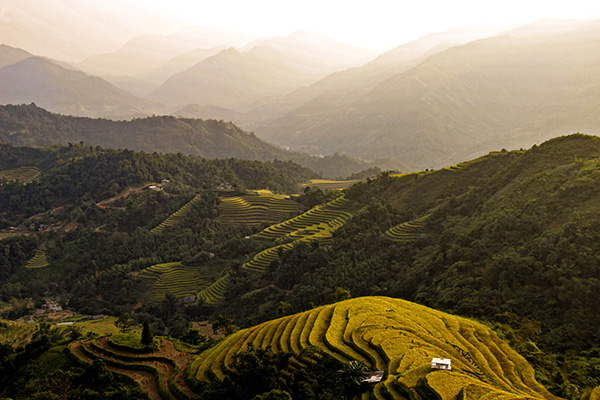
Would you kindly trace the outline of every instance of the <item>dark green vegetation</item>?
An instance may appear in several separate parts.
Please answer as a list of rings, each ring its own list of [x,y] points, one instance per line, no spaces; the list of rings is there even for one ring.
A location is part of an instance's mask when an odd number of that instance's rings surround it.
[[[234,159],[209,160],[179,155],[160,155],[129,151],[108,150],[78,144],[68,147],[42,148],[21,148],[4,145],[0,147],[0,169],[16,168],[21,164],[38,166],[42,173],[32,182],[4,181],[0,193],[0,228],[19,226],[29,234],[3,238],[0,256],[1,295],[4,302],[14,298],[33,298],[39,301],[46,295],[58,296],[80,311],[93,314],[102,312],[117,313],[128,311],[151,289],[160,293],[159,306],[162,300],[193,293],[177,284],[178,279],[189,286],[191,277],[199,282],[204,278],[209,279],[257,246],[242,239],[253,231],[242,226],[221,224],[218,220],[218,198],[214,187],[227,183],[233,185],[233,194],[245,187],[264,188],[283,192],[295,191],[298,183],[314,176],[312,172],[290,162],[267,163]],[[145,269],[156,264],[181,261],[185,264],[164,272],[176,279],[165,283],[161,274],[141,273]],[[185,218],[167,225],[161,223],[171,215],[179,214],[186,209]],[[163,314],[167,319],[175,315],[169,305]],[[147,189],[154,182],[159,190]],[[23,268],[27,266],[47,266],[46,268]]]
[[[600,383],[600,351],[597,346],[600,329],[600,280],[600,138],[576,135],[555,139],[527,151],[501,151],[442,170],[394,176],[385,173],[345,190],[343,198],[310,187],[296,200],[308,208],[319,205],[305,216],[344,209],[345,216],[325,240],[293,240],[326,228],[318,218],[313,226],[294,224],[305,217],[296,217],[273,227],[224,223],[219,218],[219,196],[242,196],[241,187],[285,191],[313,175],[291,163],[201,159],[179,155],[163,155],[110,150],[78,144],[70,147],[42,149],[1,147],[0,170],[35,165],[41,172],[31,183],[4,182],[0,194],[3,228],[21,223],[46,228],[26,236],[2,238],[0,297],[16,306],[10,311],[12,319],[28,313],[27,297],[40,304],[47,295],[57,297],[66,306],[83,313],[120,315],[132,312],[134,325],[146,321],[153,335],[169,334],[199,345],[207,340],[191,329],[190,321],[217,320],[231,332],[234,325],[247,326],[354,296],[381,295],[402,298],[448,312],[483,320],[536,368],[536,379],[555,395],[574,399]],[[181,297],[193,292],[186,284],[196,282],[200,291],[208,281],[223,283],[217,297],[226,299],[211,305]],[[23,268],[42,246],[49,265],[43,268]],[[150,232],[170,216],[186,214],[156,232]],[[214,186],[226,182],[237,184],[236,190],[214,191]],[[242,268],[265,253],[259,268]],[[142,189],[153,182],[161,191]],[[411,240],[396,240],[407,233]]]
[[[276,160],[291,160],[308,167],[326,176],[344,176],[364,170],[373,165],[344,155],[335,154],[331,156],[319,157],[288,151],[270,144],[258,138],[254,134],[245,132],[230,122],[158,116],[134,119],[130,121],[117,121],[67,116],[50,113],[34,104],[0,106],[0,142],[21,146],[42,146],[84,142],[88,144],[114,148],[125,148],[150,152],[191,154],[207,158],[234,158],[269,161]]]
[[[558,395],[571,396],[568,381],[582,389],[599,384],[600,376],[597,342],[600,331],[600,279],[600,138],[575,135],[553,140],[529,151],[497,152],[458,168],[392,178],[384,173],[377,179],[356,185],[346,191],[346,197],[361,205],[362,210],[336,233],[330,247],[301,244],[286,253],[270,266],[261,283],[291,290],[287,292],[257,291],[238,302],[232,296],[229,314],[253,308],[268,301],[288,303],[287,313],[303,310],[313,305],[330,301],[338,286],[349,289],[353,296],[384,295],[403,298],[443,310],[504,324],[515,345],[541,367],[539,379]],[[384,234],[388,229],[430,214],[412,241],[395,241]],[[544,359],[538,348],[529,344],[535,342],[544,351],[557,353],[562,369]],[[250,290],[242,280],[232,291]]]
[[[66,399],[71,400],[148,399],[147,395],[131,378],[108,371],[104,362],[99,361],[89,365],[78,360],[69,350],[68,343],[78,337],[77,331],[52,327],[48,324],[40,324],[30,341],[16,340],[17,346],[12,346],[0,340],[0,394],[3,398],[26,399]],[[11,328],[0,320],[0,333],[5,336]]]

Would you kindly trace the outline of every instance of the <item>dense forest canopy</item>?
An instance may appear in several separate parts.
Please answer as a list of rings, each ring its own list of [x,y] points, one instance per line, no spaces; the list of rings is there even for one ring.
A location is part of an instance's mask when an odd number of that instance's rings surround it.
[[[386,172],[346,189],[342,195],[307,186],[296,200],[298,209],[336,209],[341,203],[349,215],[328,241],[306,240],[289,245],[284,237],[273,242],[251,238],[268,225],[224,223],[219,217],[221,198],[244,194],[244,188],[267,188],[277,192],[299,191],[297,184],[315,177],[313,172],[290,162],[263,162],[232,159],[208,160],[191,156],[112,150],[80,143],[64,147],[35,148],[0,145],[0,171],[27,166],[39,168],[39,174],[27,182],[4,180],[0,191],[2,229],[19,224],[28,228],[27,234],[11,234],[0,241],[0,300],[15,305],[5,316],[17,319],[50,296],[58,298],[65,307],[86,314],[122,315],[135,309],[135,322],[149,322],[153,332],[194,341],[190,329],[192,321],[213,320],[246,326],[351,297],[379,295],[406,299],[444,311],[487,321],[537,368],[538,380],[559,396],[574,398],[600,382],[600,359],[598,355],[600,271],[600,138],[577,134],[552,140],[529,150],[493,152],[478,159],[436,171],[394,175]],[[186,303],[167,289],[158,302],[142,301],[155,288],[149,274],[158,264],[173,271],[198,270],[198,279],[213,282],[227,277],[223,303]],[[274,252],[274,259],[260,274],[240,267],[258,253],[280,245],[288,246]],[[187,212],[177,222],[155,229],[184,208]],[[23,268],[43,255],[47,268]],[[147,189],[154,182],[159,190]]]
[[[180,153],[208,158],[232,158],[269,161],[278,160],[290,160],[330,177],[345,176],[359,172],[375,165],[342,154],[320,157],[285,150],[259,139],[252,133],[247,133],[231,122],[185,118],[178,118],[171,116],[155,116],[119,121],[60,115],[48,112],[32,103],[28,105],[0,105],[0,143],[6,143],[18,146],[31,146],[66,145],[83,141],[89,145],[113,148],[125,148],[138,151],[168,153]],[[383,160],[380,165],[390,164]]]

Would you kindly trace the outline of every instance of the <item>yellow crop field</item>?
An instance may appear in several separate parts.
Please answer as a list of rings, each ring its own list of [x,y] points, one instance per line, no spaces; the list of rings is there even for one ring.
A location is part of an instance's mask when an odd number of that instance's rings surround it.
[[[166,292],[170,292],[177,298],[182,298],[189,295],[195,295],[200,291],[210,285],[210,276],[200,271],[198,267],[186,266],[179,262],[166,263],[154,265],[145,269],[140,273],[140,277],[152,285],[143,301],[149,304],[158,304],[165,298]]]
[[[221,198],[221,203],[219,207],[220,220],[224,223],[237,224],[256,225],[264,223],[276,223],[303,212],[303,205],[291,200],[285,196],[273,194],[268,191],[262,190],[255,193],[257,194]]]
[[[217,304],[221,302],[223,298],[225,292],[229,284],[230,278],[229,273],[226,273],[216,281],[198,293],[197,298],[203,301],[208,304]]]
[[[193,207],[194,203],[198,202],[201,198],[201,195],[196,195],[195,197],[168,217],[157,226],[150,230],[153,233],[158,233],[162,232],[165,228],[173,226],[179,223]]]
[[[341,181],[331,180],[317,179],[313,179],[301,185],[303,187],[309,187],[315,186],[323,190],[339,190],[346,189],[356,183],[360,182],[360,180],[349,180]]]
[[[41,249],[37,249],[34,255],[25,266],[25,268],[42,268],[48,266],[49,264],[47,259],[45,250]]]
[[[442,400],[467,399],[471,400],[496,399],[557,399],[535,381],[532,367],[520,356],[509,347],[492,331],[479,323],[402,300],[383,297],[364,297],[336,303],[264,323],[232,335],[214,348],[209,349],[197,357],[190,372],[193,378],[207,382],[224,377],[224,371],[231,367],[231,359],[237,351],[247,348],[248,342],[259,348],[271,347],[274,352],[289,351],[297,355],[312,344],[342,361],[360,360],[370,368],[385,371],[385,379],[374,386],[372,391],[362,397],[380,399],[388,398],[401,399],[409,392],[414,399],[421,399],[421,393],[433,392]],[[451,370],[432,369],[431,358],[450,358],[453,366]]]
[[[398,242],[410,242],[415,240],[423,236],[424,234],[423,230],[427,219],[429,216],[429,214],[424,216],[395,226],[387,230],[384,234],[391,239]]]

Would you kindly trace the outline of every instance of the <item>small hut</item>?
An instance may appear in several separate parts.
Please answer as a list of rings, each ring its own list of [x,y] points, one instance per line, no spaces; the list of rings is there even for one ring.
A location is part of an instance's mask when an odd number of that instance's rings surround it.
[[[368,372],[366,376],[361,380],[361,384],[365,385],[378,383],[382,380],[384,373],[384,371],[370,371],[372,372]]]
[[[451,370],[451,359],[433,358],[432,361],[432,366],[431,364],[432,369],[447,370]]]

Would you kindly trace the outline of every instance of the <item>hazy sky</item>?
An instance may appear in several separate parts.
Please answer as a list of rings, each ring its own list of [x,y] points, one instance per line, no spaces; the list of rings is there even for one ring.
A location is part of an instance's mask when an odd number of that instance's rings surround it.
[[[382,51],[390,49],[428,34],[444,31],[450,28],[508,28],[545,18],[562,19],[600,19],[600,1],[584,0],[550,0],[540,1],[518,0],[415,0],[409,2],[398,0],[123,0],[0,0],[0,42],[29,51],[35,54],[76,62],[95,54],[114,52],[135,36],[143,34],[170,34],[187,25],[197,25],[208,28],[216,27],[246,34],[237,41],[227,40],[228,44],[241,46],[258,37],[286,36],[300,29],[304,29],[342,41]]]
[[[189,23],[205,26],[222,27],[263,36],[286,35],[298,29],[307,29],[337,39],[373,48],[382,49],[390,48],[427,34],[455,27],[496,27],[526,23],[545,18],[572,19],[600,19],[600,2],[591,0],[558,1],[554,0],[537,1],[519,0],[415,0],[411,1],[379,0],[217,0],[204,1],[174,0],[126,0],[133,4],[179,18]]]

